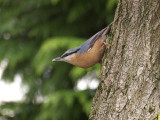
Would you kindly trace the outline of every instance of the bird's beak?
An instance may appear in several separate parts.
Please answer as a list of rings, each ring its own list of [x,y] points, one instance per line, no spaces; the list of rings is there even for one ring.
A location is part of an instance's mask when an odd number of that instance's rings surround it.
[[[53,59],[52,62],[59,61],[60,61],[64,60],[60,57]]]

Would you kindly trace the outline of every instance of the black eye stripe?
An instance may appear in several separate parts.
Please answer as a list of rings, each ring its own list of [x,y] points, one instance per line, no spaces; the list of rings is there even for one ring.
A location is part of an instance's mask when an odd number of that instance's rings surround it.
[[[60,57],[65,57],[69,55],[67,52],[66,54],[64,54]]]
[[[65,54],[64,57],[68,56],[70,54]]]

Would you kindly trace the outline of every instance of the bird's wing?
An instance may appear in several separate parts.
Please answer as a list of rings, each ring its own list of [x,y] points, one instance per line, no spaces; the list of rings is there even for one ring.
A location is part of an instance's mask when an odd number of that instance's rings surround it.
[[[80,48],[77,53],[79,54],[77,55],[80,55],[86,52],[91,48],[92,48],[92,47],[97,39],[100,37],[99,34],[99,32],[97,33],[90,38],[80,46]]]
[[[97,39],[101,37],[105,40],[106,39],[106,35],[108,32],[110,28],[111,24],[110,25],[98,32],[94,35],[81,45],[79,50],[78,51],[78,55],[80,55],[88,51],[88,50],[92,48]]]
[[[67,56],[73,53],[76,53],[77,51],[78,55],[80,55],[84,53],[90,49],[94,44],[95,42],[99,37],[99,32],[97,33],[85,42],[81,45],[75,48],[67,50],[61,57],[62,58]]]
[[[69,55],[77,52],[78,54],[79,55],[80,55],[86,52],[91,48],[92,48],[96,40],[100,37],[101,37],[105,40],[106,39],[106,35],[108,32],[112,23],[105,28],[98,32],[90,38],[80,46],[77,47],[72,49],[67,50],[61,57],[62,58]]]
[[[66,51],[61,57],[62,58],[69,55],[73,53],[75,53],[80,49],[80,45],[79,47],[73,48]]]

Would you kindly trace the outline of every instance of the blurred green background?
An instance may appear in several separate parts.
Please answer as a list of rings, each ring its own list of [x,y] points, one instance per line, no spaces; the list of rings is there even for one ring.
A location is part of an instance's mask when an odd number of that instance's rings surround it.
[[[0,105],[0,118],[6,120],[87,120],[90,112],[93,97],[95,93],[95,89],[78,90],[76,87],[78,80],[84,76],[89,72],[96,70],[99,75],[99,64],[89,69],[82,69],[63,62],[52,63],[52,59],[61,55],[66,50],[78,46],[90,37],[113,21],[117,0],[0,0],[0,62],[5,60],[8,64],[3,75],[3,80],[12,82],[17,74],[21,76],[23,84],[28,87],[24,100],[19,102],[5,102]],[[4,115],[4,111],[10,111],[14,114],[10,115],[9,112]]]

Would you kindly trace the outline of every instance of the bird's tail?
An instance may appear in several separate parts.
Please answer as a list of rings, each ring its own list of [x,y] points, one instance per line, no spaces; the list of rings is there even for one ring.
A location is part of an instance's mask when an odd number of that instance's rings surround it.
[[[102,34],[101,35],[104,40],[106,39],[106,36],[109,32],[111,28],[113,22],[111,23],[105,28],[101,30]]]
[[[103,30],[102,36],[105,35],[107,35],[111,28],[113,22],[111,23],[105,28]]]

